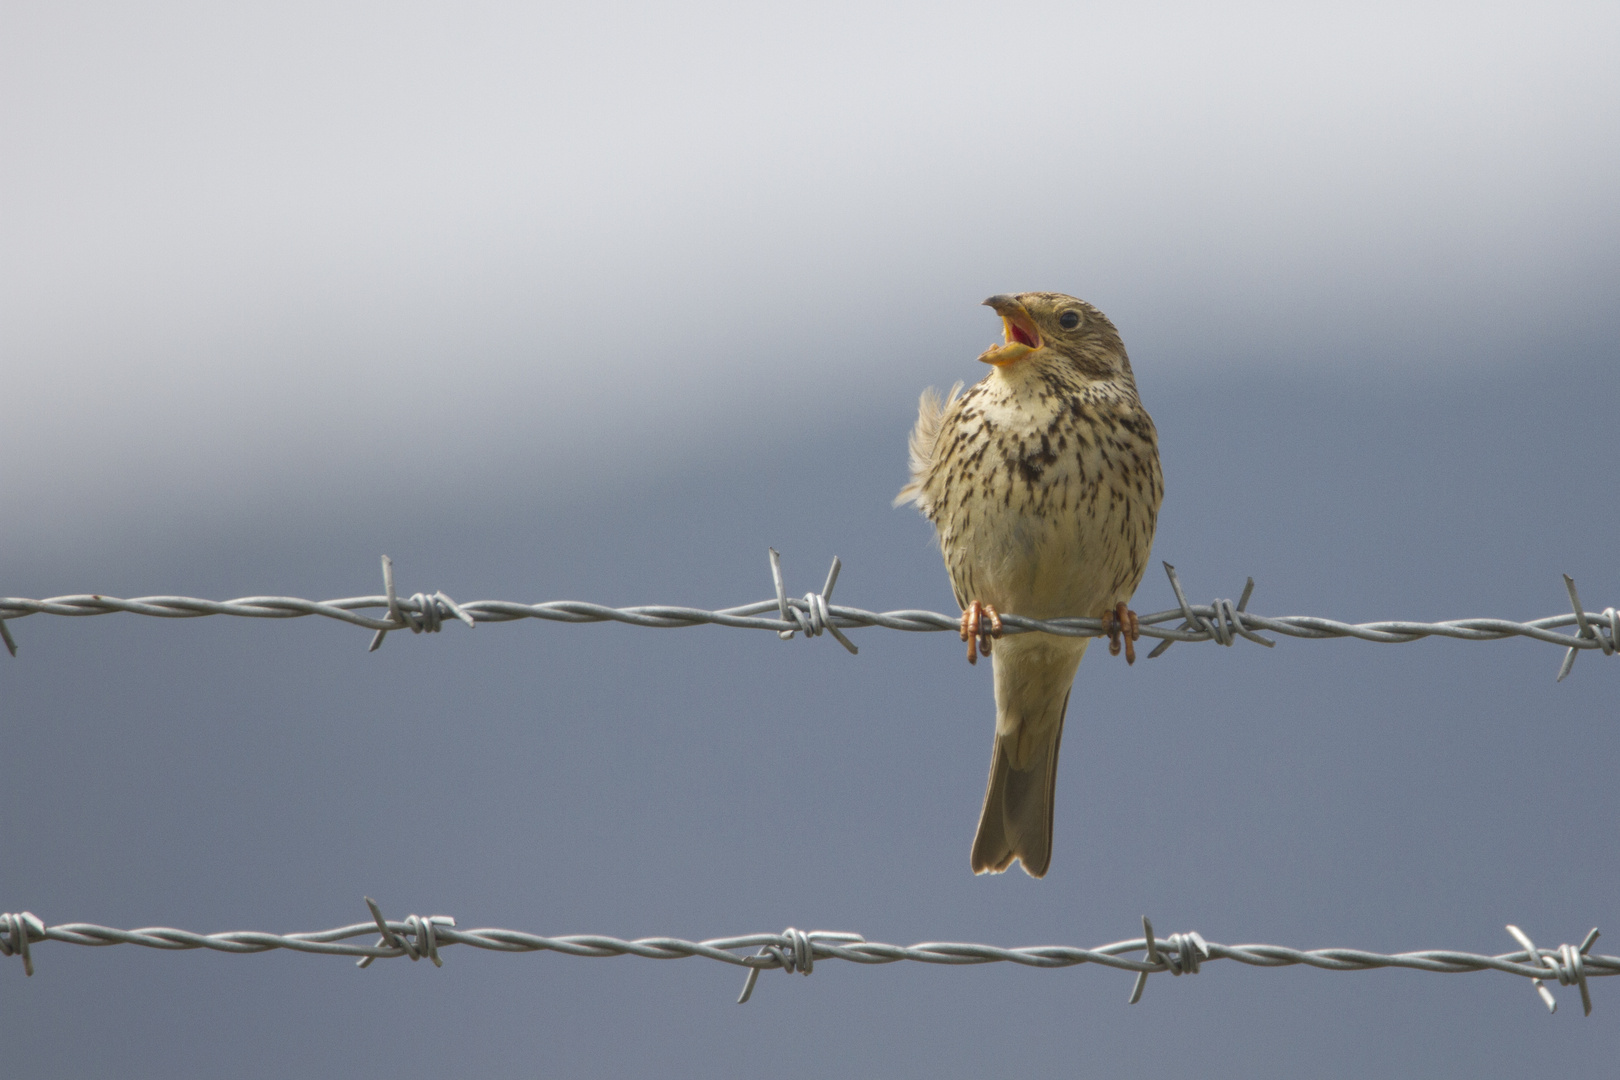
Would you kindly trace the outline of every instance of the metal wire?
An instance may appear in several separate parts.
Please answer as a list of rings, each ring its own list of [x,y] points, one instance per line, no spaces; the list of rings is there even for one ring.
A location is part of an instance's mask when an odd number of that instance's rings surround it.
[[[536,619],[567,623],[616,622],[645,627],[670,628],[708,624],[771,631],[786,639],[801,631],[809,638],[827,631],[851,653],[859,651],[841,630],[868,627],[918,632],[960,630],[961,616],[920,610],[874,612],[828,602],[842,563],[835,557],[823,591],[795,599],[787,596],[776,550],[769,551],[777,597],[719,611],[664,605],[617,608],[577,600],[530,604],[493,600],[458,603],[442,592],[399,598],[394,587],[392,560],[382,556],[385,595],[318,601],[266,595],[220,602],[172,595],[122,599],[97,594],[61,596],[48,599],[0,598],[0,638],[14,656],[17,649],[6,622],[30,615],[90,616],[120,612],[164,618],[192,618],[215,615],[278,619],[318,615],[376,631],[369,648],[376,650],[389,631],[437,632],[446,619],[458,619],[468,625]],[[1612,656],[1620,639],[1620,612],[1612,606],[1597,614],[1584,610],[1571,577],[1564,575],[1571,611],[1527,622],[1490,618],[1463,619],[1429,623],[1400,620],[1352,624],[1316,616],[1262,616],[1246,610],[1255,585],[1250,577],[1238,603],[1219,598],[1206,605],[1189,604],[1173,565],[1163,564],[1179,607],[1138,617],[1141,635],[1162,639],[1148,657],[1157,657],[1177,641],[1211,641],[1230,646],[1240,638],[1268,647],[1275,645],[1259,631],[1306,639],[1351,638],[1380,643],[1405,643],[1432,636],[1482,642],[1522,636],[1566,648],[1557,680],[1565,678],[1580,650],[1598,650]],[[1082,617],[1040,620],[1002,613],[1004,633],[1044,632],[1066,636],[1097,637],[1109,634],[1110,620]],[[385,608],[380,618],[359,612]],[[1554,632],[1570,625],[1578,628],[1575,634]]]
[[[368,897],[372,921],[311,933],[281,935],[257,932],[202,934],[162,927],[126,931],[82,922],[47,927],[32,913],[0,914],[0,955],[21,955],[26,974],[34,973],[30,944],[50,940],[92,946],[132,944],[162,949],[255,953],[279,949],[360,957],[361,968],[377,959],[407,956],[441,965],[440,948],[457,944],[504,952],[550,951],[590,957],[633,955],[660,960],[699,956],[749,969],[739,1003],[749,1000],[762,969],[810,974],[819,958],[880,965],[904,960],[961,966],[1003,961],[1048,969],[1090,963],[1137,973],[1129,1003],[1140,1001],[1149,973],[1195,974],[1206,960],[1228,959],[1260,968],[1305,965],[1335,972],[1393,967],[1442,973],[1494,970],[1529,978],[1550,1012],[1557,1008],[1545,981],[1578,986],[1587,1015],[1592,1009],[1586,978],[1620,974],[1620,957],[1589,954],[1599,932],[1594,928],[1580,945],[1539,950],[1517,926],[1506,927],[1523,951],[1492,956],[1454,951],[1424,951],[1389,955],[1339,948],[1306,951],[1271,945],[1220,945],[1191,932],[1158,939],[1144,916],[1144,937],[1086,949],[1064,946],[1007,948],[977,944],[931,942],[905,947],[865,941],[859,934],[796,930],[693,942],[674,938],[622,939],[596,935],[546,937],[502,929],[459,930],[447,915],[390,922]],[[437,632],[448,617],[469,625],[531,618],[570,623],[613,621],[645,627],[680,627],[706,624],[776,631],[782,638],[829,633],[853,654],[859,650],[840,630],[873,626],[906,631],[958,631],[960,617],[915,609],[877,613],[828,602],[842,565],[836,557],[821,592],[788,598],[777,552],[769,551],[776,598],[718,611],[672,606],[615,607],[571,601],[524,604],[505,601],[456,602],[442,592],[398,597],[390,558],[382,556],[385,594],[316,602],[292,597],[250,597],[224,602],[165,595],[124,600],[95,594],[40,599],[0,598],[0,641],[17,654],[7,621],[33,614],[81,616],[126,612],[163,618],[192,618],[213,615],[284,619],[318,615],[374,630],[373,651],[390,631]],[[1270,648],[1276,643],[1258,631],[1309,639],[1350,637],[1382,643],[1402,643],[1435,636],[1474,641],[1527,637],[1567,648],[1558,678],[1565,678],[1580,650],[1598,649],[1611,656],[1620,640],[1620,611],[1586,612],[1568,575],[1564,577],[1572,612],[1527,622],[1498,619],[1468,619],[1434,623],[1395,621],[1353,624],[1312,616],[1265,617],[1246,611],[1255,583],[1249,579],[1238,603],[1218,598],[1208,605],[1189,604],[1173,565],[1163,564],[1179,607],[1139,617],[1140,633],[1162,640],[1149,656],[1159,656],[1176,641],[1212,641],[1231,647],[1239,637]],[[1111,621],[1081,617],[1039,620],[1004,613],[1004,633],[1040,632],[1089,637],[1108,635]],[[348,940],[375,932],[380,939],[370,946]],[[1557,634],[1554,629],[1574,625],[1576,634]],[[358,613],[385,608],[382,618]]]
[[[695,942],[665,937],[626,940],[600,935],[541,936],[507,929],[457,929],[454,918],[440,915],[389,921],[368,896],[372,920],[318,932],[289,934],[246,932],[203,934],[163,927],[122,930],[86,923],[70,923],[47,927],[32,913],[0,915],[0,954],[22,956],[27,975],[34,971],[29,945],[48,940],[90,946],[128,944],[175,951],[202,949],[232,953],[260,953],[278,949],[357,957],[362,968],[377,959],[426,957],[442,967],[441,950],[453,944],[509,953],[550,951],[581,957],[637,956],[650,959],[706,958],[749,970],[739,1003],[749,1000],[760,972],[776,969],[810,975],[816,962],[833,959],[871,966],[905,961],[956,966],[1006,962],[1044,969],[1091,964],[1137,973],[1128,1003],[1139,1002],[1149,973],[1196,974],[1206,962],[1225,959],[1256,967],[1273,968],[1302,965],[1335,972],[1397,967],[1440,974],[1493,970],[1529,978],[1551,1012],[1557,1004],[1544,981],[1578,986],[1587,1016],[1592,1010],[1587,978],[1620,974],[1620,957],[1590,954],[1599,933],[1594,927],[1578,947],[1537,948],[1517,926],[1506,927],[1523,949],[1494,956],[1446,950],[1383,954],[1344,948],[1305,950],[1262,944],[1222,945],[1191,932],[1156,938],[1150,919],[1143,918],[1144,936],[1087,949],[1056,945],[1007,948],[983,944],[931,942],[902,946],[867,941],[858,934],[793,929]],[[350,941],[378,933],[375,945]]]

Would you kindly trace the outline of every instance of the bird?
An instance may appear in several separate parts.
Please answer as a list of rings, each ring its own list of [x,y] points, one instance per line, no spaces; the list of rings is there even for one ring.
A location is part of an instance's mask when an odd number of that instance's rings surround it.
[[[957,603],[970,664],[980,654],[992,657],[996,724],[987,790],[970,857],[974,874],[1001,873],[1017,860],[1030,876],[1041,879],[1050,868],[1056,771],[1063,724],[1075,676],[1090,639],[1031,632],[1001,638],[1003,612],[1038,619],[1077,616],[1105,619],[1111,652],[1134,663],[1138,621],[1128,605],[1145,572],[1164,492],[1155,425],[1140,401],[1129,359],[1116,326],[1092,304],[1058,292],[996,294],[983,302],[1002,318],[1003,339],[978,357],[991,371],[964,394],[960,381],[943,398],[932,387],[923,393],[909,442],[911,478],[894,500],[896,506],[912,503],[934,524]]]

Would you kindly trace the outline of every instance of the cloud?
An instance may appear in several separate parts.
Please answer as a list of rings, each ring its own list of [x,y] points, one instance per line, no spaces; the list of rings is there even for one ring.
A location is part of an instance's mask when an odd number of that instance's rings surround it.
[[[664,463],[742,433],[842,422],[964,374],[995,326],[972,306],[986,293],[1033,286],[1081,292],[1117,318],[1141,367],[1178,379],[1249,364],[1389,372],[1497,362],[1563,330],[1612,331],[1620,164],[1620,16],[1608,5],[1270,7],[849,4],[791,10],[738,4],[177,5],[10,8],[5,45],[0,277],[6,326],[5,495],[68,506],[346,483],[453,485],[497,459],[551,460],[591,476],[654,450]]]

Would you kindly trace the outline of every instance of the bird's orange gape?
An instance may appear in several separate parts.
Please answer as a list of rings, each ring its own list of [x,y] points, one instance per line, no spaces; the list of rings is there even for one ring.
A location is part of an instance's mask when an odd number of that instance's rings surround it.
[[[1002,637],[1003,630],[1001,618],[994,607],[975,600],[970,603],[963,613],[960,628],[961,639],[967,642],[967,659],[970,664],[975,664],[980,653],[986,656],[991,655],[991,639]]]
[[[1020,308],[1014,307],[1002,312],[1004,339],[1002,344],[993,344],[978,357],[979,361],[999,367],[1004,367],[1024,358],[1042,347],[1043,342],[1039,330],[1026,312]]]

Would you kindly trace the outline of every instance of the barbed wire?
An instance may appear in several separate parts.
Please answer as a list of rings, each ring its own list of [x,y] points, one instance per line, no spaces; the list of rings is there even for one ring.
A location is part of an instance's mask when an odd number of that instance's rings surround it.
[[[441,591],[400,598],[395,589],[392,559],[382,556],[385,595],[317,601],[281,596],[255,596],[221,602],[173,595],[122,599],[96,594],[62,596],[46,599],[0,598],[0,639],[14,657],[18,651],[7,622],[36,613],[75,617],[121,612],[163,618],[195,618],[216,615],[277,619],[320,616],[374,630],[370,650],[376,650],[390,631],[438,632],[447,620],[457,619],[469,626],[534,619],[566,623],[617,622],[642,627],[669,628],[709,625],[773,631],[786,640],[801,632],[812,638],[828,632],[853,655],[859,651],[842,630],[871,627],[917,632],[956,631],[963,625],[960,616],[922,610],[876,612],[829,603],[842,563],[836,556],[822,590],[797,598],[787,597],[778,552],[769,550],[776,598],[719,610],[663,605],[617,608],[589,602],[557,601],[529,604],[492,599],[459,604]],[[1482,642],[1522,636],[1566,648],[1556,681],[1567,675],[1580,651],[1596,649],[1610,657],[1620,642],[1620,613],[1614,606],[1597,613],[1584,610],[1571,577],[1564,575],[1571,611],[1526,622],[1492,618],[1423,622],[1400,620],[1353,624],[1316,616],[1264,616],[1246,610],[1255,582],[1249,578],[1238,602],[1219,598],[1206,605],[1189,604],[1174,566],[1163,564],[1179,606],[1137,618],[1141,635],[1162,640],[1148,655],[1157,658],[1175,642],[1211,641],[1231,647],[1240,638],[1269,648],[1276,644],[1260,631],[1306,639],[1349,638],[1381,643],[1404,643],[1430,637]],[[1002,613],[1003,634],[1041,632],[1074,637],[1108,636],[1113,619],[1070,617],[1042,620]],[[360,613],[376,608],[386,609],[380,618]],[[1575,634],[1557,633],[1556,629],[1577,626]]]
[[[905,960],[954,966],[1006,962],[1053,969],[1089,963],[1137,973],[1129,1003],[1140,1001],[1149,973],[1193,974],[1205,960],[1229,959],[1260,968],[1305,965],[1335,972],[1392,967],[1443,973],[1494,970],[1530,978],[1550,1012],[1557,1004],[1544,982],[1578,986],[1586,1014],[1592,1011],[1587,976],[1620,975],[1620,958],[1589,954],[1599,932],[1594,928],[1580,945],[1539,950],[1517,926],[1506,927],[1523,951],[1494,956],[1454,951],[1423,951],[1390,955],[1340,948],[1307,951],[1272,945],[1220,945],[1191,932],[1158,939],[1144,916],[1144,937],[1086,949],[1063,946],[1007,948],[978,944],[931,942],[905,947],[866,941],[860,934],[795,930],[694,942],[673,938],[626,940],[597,935],[547,937],[501,929],[460,930],[448,915],[389,922],[368,897],[372,921],[302,935],[238,932],[206,935],[162,927],[122,930],[80,922],[47,927],[30,912],[0,915],[0,954],[21,956],[26,974],[34,973],[30,944],[51,940],[90,946],[133,944],[162,949],[255,953],[279,949],[359,957],[359,966],[401,955],[442,964],[439,947],[460,944],[502,952],[550,951],[590,957],[633,955],[660,960],[699,956],[748,969],[739,1003],[749,1000],[760,971],[778,969],[810,975],[817,958],[881,965]],[[851,654],[859,651],[841,630],[865,627],[921,632],[959,630],[961,617],[920,610],[874,612],[829,603],[842,563],[835,557],[822,591],[787,597],[778,552],[769,551],[776,598],[716,611],[666,605],[619,608],[570,600],[531,604],[485,600],[460,605],[442,592],[398,597],[390,558],[382,556],[385,595],[323,601],[261,596],[223,602],[168,595],[122,599],[93,594],[40,599],[0,598],[0,638],[13,656],[18,650],[6,622],[33,614],[84,616],[123,612],[165,618],[192,618],[215,615],[281,619],[317,615],[372,629],[374,651],[390,631],[437,632],[450,617],[469,625],[533,618],[568,623],[605,622],[668,628],[706,624],[775,631],[780,637],[833,635]],[[1174,566],[1163,564],[1179,607],[1138,617],[1141,634],[1161,639],[1149,658],[1160,655],[1176,641],[1213,641],[1230,647],[1240,638],[1272,648],[1260,630],[1304,639],[1347,638],[1398,644],[1433,636],[1475,641],[1527,637],[1566,648],[1558,679],[1565,678],[1580,650],[1598,649],[1611,656],[1620,638],[1620,611],[1585,612],[1571,577],[1564,576],[1571,612],[1527,622],[1498,619],[1467,619],[1433,623],[1394,621],[1353,624],[1312,616],[1267,617],[1246,611],[1255,586],[1249,578],[1239,600],[1189,604]],[[1002,614],[1003,633],[1045,632],[1067,636],[1106,636],[1113,620],[1079,617],[1044,620]],[[349,940],[375,932],[381,936],[370,946]],[[360,613],[385,608],[381,618]],[[1576,625],[1574,635],[1554,631]]]
[[[87,923],[70,923],[47,927],[31,912],[0,915],[0,954],[21,956],[27,976],[34,972],[30,946],[46,941],[92,946],[127,944],[174,951],[202,949],[238,954],[278,950],[357,957],[362,969],[378,959],[425,957],[442,967],[441,948],[458,944],[498,952],[553,952],[582,957],[637,956],[654,960],[700,957],[748,969],[739,1004],[750,1000],[760,971],[777,970],[810,975],[817,961],[836,959],[871,966],[906,961],[955,966],[1006,962],[1045,969],[1091,964],[1132,972],[1137,976],[1127,1003],[1138,1003],[1150,973],[1197,974],[1205,962],[1225,959],[1256,967],[1274,968],[1302,965],[1333,972],[1399,968],[1446,974],[1491,970],[1529,978],[1550,1012],[1556,1011],[1557,1001],[1543,983],[1578,986],[1586,1016],[1592,1012],[1587,978],[1620,974],[1620,957],[1591,954],[1600,931],[1592,928],[1580,945],[1541,950],[1514,924],[1506,927],[1522,950],[1493,956],[1448,950],[1384,954],[1345,948],[1306,950],[1263,944],[1222,945],[1191,931],[1158,938],[1148,917],[1142,917],[1143,936],[1087,949],[1056,945],[1009,948],[972,943],[926,942],[907,947],[868,941],[856,933],[794,930],[697,941],[663,937],[628,940],[599,935],[543,936],[505,929],[458,929],[452,916],[411,916],[401,921],[386,920],[375,900],[364,898],[373,920],[311,933],[281,934],[246,932],[202,934],[162,927],[123,930]],[[373,946],[349,940],[378,934]]]

